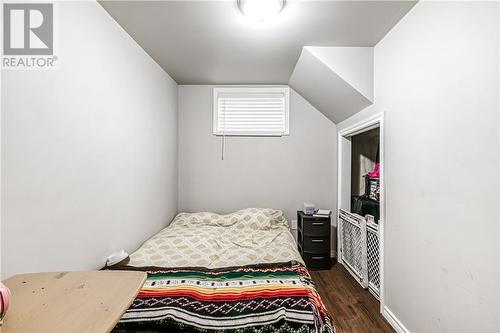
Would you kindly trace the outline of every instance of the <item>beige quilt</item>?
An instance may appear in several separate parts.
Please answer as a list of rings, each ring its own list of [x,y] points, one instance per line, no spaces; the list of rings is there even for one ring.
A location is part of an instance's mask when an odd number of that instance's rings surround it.
[[[200,267],[215,268],[265,263],[287,262],[293,260],[303,262],[297,250],[295,242],[289,230],[287,222],[282,212],[271,209],[248,208],[228,215],[220,215],[208,212],[194,213],[181,213],[176,216],[170,225],[148,240],[136,251],[130,255],[130,261],[128,265],[135,266],[184,267]]]

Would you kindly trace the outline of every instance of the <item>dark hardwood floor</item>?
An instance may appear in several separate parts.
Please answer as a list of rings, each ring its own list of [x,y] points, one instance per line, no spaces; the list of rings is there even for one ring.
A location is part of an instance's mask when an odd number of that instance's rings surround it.
[[[379,309],[379,303],[368,291],[363,289],[354,279],[341,264],[335,263],[329,271],[309,271],[313,279],[323,301],[333,318],[338,333],[358,333],[395,332],[381,315]]]

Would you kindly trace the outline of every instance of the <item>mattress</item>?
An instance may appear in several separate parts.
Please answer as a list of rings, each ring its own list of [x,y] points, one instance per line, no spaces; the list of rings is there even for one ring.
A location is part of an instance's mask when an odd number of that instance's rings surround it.
[[[259,263],[272,263],[294,261],[304,263],[297,249],[295,241],[289,230],[288,224],[281,211],[267,209],[249,208],[225,216],[207,212],[195,213],[181,213],[176,216],[170,225],[148,240],[136,251],[130,255],[129,266],[142,267],[152,266],[161,267],[197,267],[216,268],[249,265]]]

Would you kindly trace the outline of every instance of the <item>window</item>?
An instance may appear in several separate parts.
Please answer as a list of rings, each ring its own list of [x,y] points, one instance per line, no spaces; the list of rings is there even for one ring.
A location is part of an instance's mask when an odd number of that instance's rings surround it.
[[[217,135],[236,136],[281,136],[289,134],[289,88],[285,87],[275,88],[214,88],[213,134]]]

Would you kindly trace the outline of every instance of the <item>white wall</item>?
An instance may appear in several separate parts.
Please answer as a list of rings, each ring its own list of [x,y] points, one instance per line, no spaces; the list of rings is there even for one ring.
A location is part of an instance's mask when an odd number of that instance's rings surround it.
[[[225,213],[248,207],[269,207],[283,210],[289,220],[296,219],[296,209],[302,209],[302,202],[314,202],[317,207],[335,209],[336,203],[336,126],[292,89],[290,97],[290,136],[280,137],[226,137],[225,159],[221,161],[221,138],[212,135],[212,94],[213,86],[186,86],[179,86],[179,211],[213,211]]]
[[[385,278],[386,305],[410,332],[496,332],[500,331],[499,248],[499,119],[499,7],[497,2],[421,2],[375,47],[375,105],[337,125],[341,129],[372,113],[385,112],[386,241]]]
[[[20,272],[100,268],[104,257],[114,250],[122,248],[132,251],[144,240],[167,224],[177,211],[177,85],[119,26],[97,2],[60,2],[56,12],[59,67],[51,71],[3,71],[2,95],[2,276],[7,277]]]

